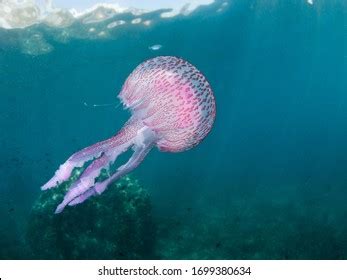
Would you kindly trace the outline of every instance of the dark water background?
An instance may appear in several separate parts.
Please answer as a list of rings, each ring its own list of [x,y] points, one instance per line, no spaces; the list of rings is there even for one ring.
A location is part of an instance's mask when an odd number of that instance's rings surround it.
[[[31,207],[39,192],[39,187],[51,177],[58,166],[77,150],[113,135],[129,117],[129,113],[119,108],[107,107],[97,108],[85,107],[83,103],[113,103],[124,81],[133,68],[146,59],[159,55],[176,55],[188,60],[204,73],[212,85],[217,103],[217,118],[212,132],[197,148],[180,154],[161,153],[154,149],[133,174],[150,193],[155,218],[159,225],[174,223],[177,227],[171,227],[171,231],[159,233],[158,250],[162,258],[347,258],[347,144],[347,126],[346,3],[341,0],[316,1],[312,7],[304,1],[238,1],[231,2],[220,14],[215,12],[221,2],[199,9],[191,15],[159,20],[150,27],[125,26],[116,31],[113,38],[104,40],[74,39],[66,43],[56,41],[50,28],[43,26],[35,26],[28,29],[41,32],[54,49],[51,53],[34,56],[22,53],[11,42],[29,30],[0,31],[0,174],[2,183],[0,189],[0,258],[20,258],[21,241]],[[152,51],[147,47],[156,44],[164,45],[159,51]],[[168,253],[168,244],[174,244],[174,253]],[[153,13],[149,17],[158,18],[158,13]]]

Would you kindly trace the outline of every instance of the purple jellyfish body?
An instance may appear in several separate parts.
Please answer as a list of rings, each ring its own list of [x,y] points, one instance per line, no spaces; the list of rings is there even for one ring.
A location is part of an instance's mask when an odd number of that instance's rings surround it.
[[[75,167],[82,167],[86,161],[93,160],[91,164],[86,168],[77,181],[72,184],[63,201],[56,209],[56,213],[60,213],[67,205],[72,206],[83,202],[90,197],[102,193],[108,185],[135,169],[141,162],[154,145],[161,151],[174,152],[179,152],[187,150],[197,145],[204,139],[211,129],[214,122],[216,112],[214,96],[209,83],[200,71],[189,63],[177,57],[161,56],[146,61],[139,65],[130,75],[124,84],[119,97],[125,108],[130,109],[132,115],[121,130],[113,137],[90,146],[72,155],[56,172],[53,178],[48,181],[41,189],[45,190],[54,187],[67,180]],[[105,180],[100,182],[94,182],[103,168],[109,169],[110,165],[116,160],[119,155],[129,149],[131,146],[134,152],[128,161]]]

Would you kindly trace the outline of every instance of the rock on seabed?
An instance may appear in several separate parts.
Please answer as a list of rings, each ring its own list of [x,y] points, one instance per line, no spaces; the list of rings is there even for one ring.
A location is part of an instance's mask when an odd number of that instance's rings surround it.
[[[33,259],[142,259],[151,258],[154,239],[154,232],[149,195],[140,185],[137,180],[127,176],[110,186],[102,195],[96,196],[81,204],[74,207],[68,207],[59,215],[54,214],[55,207],[60,203],[64,195],[74,178],[58,187],[42,192],[33,206],[28,225],[26,238]]]

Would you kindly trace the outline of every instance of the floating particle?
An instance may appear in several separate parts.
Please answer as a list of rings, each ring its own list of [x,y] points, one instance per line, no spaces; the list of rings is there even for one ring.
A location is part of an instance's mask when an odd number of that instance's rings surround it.
[[[21,43],[21,47],[22,53],[35,56],[35,55],[39,55],[43,54],[48,53],[53,50],[53,47],[48,43],[46,41],[43,37],[42,34],[36,33],[38,34],[34,34],[29,37],[23,38],[22,42]]]
[[[126,22],[123,20],[118,20],[116,21],[112,22],[106,26],[110,29],[115,27],[117,26],[124,25]]]
[[[141,18],[138,18],[134,19],[130,22],[133,24],[137,24],[141,23],[142,19]]]
[[[154,45],[153,45],[149,47],[149,49],[154,51],[158,50],[162,48],[162,45],[158,44]]]

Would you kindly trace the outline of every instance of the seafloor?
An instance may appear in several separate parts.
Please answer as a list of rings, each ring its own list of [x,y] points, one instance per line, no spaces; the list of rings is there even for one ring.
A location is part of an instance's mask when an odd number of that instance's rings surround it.
[[[255,212],[244,207],[244,203],[232,205],[232,214],[220,214],[200,215],[192,208],[187,208],[175,217],[165,217],[153,214],[150,197],[135,178],[127,176],[109,188],[104,195],[92,198],[83,204],[73,207],[69,207],[61,214],[55,215],[54,210],[64,195],[72,180],[56,188],[40,194],[33,206],[28,220],[20,237],[2,232],[0,238],[1,242],[0,259],[345,259],[347,248],[346,228],[343,224],[338,231],[328,216],[317,215],[315,204],[303,207],[300,203],[288,205],[257,205],[259,211]],[[312,219],[308,222],[304,214],[308,211],[312,211]],[[16,223],[11,217],[7,222]]]

